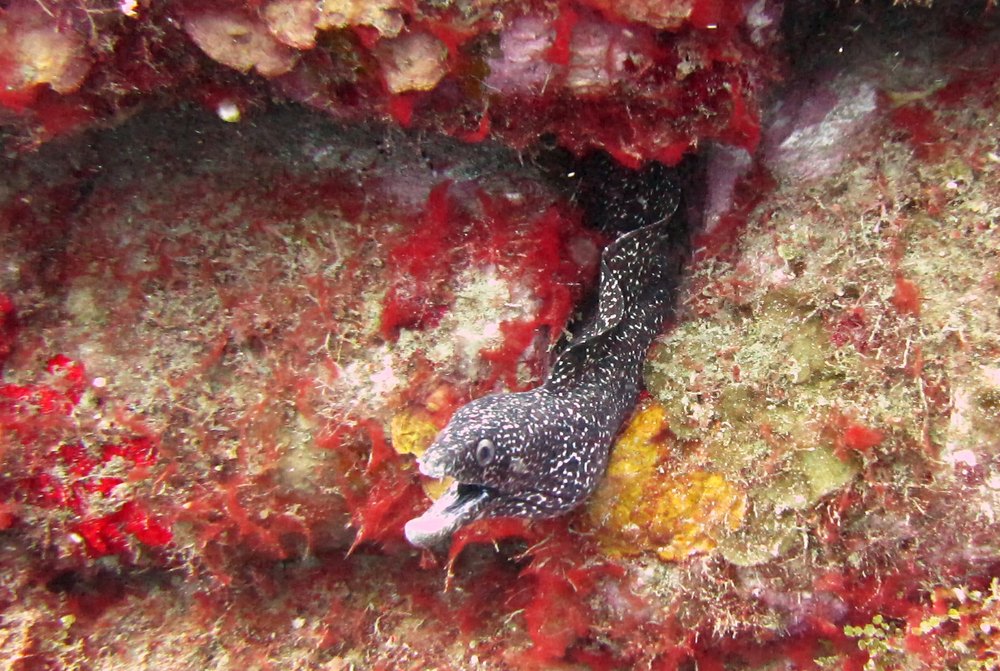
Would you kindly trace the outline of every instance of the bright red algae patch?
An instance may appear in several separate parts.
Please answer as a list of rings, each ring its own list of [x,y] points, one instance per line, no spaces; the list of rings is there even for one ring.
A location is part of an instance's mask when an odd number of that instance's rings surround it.
[[[921,298],[919,288],[912,282],[901,276],[897,275],[892,299],[893,304],[901,313],[919,317],[920,313],[920,302]]]
[[[445,181],[431,189],[424,213],[412,234],[401,241],[389,252],[388,261],[396,272],[397,277],[386,298],[380,321],[381,335],[387,339],[397,337],[401,328],[422,328],[436,324],[447,305],[447,296],[441,296],[437,290],[446,278],[451,263],[459,260],[456,253],[449,257],[446,253],[456,251],[456,235],[460,234],[461,229],[447,195],[450,183]]]
[[[0,383],[0,426],[4,439],[0,446],[5,464],[5,479],[0,488],[0,504],[7,512],[4,527],[9,528],[17,522],[39,526],[59,544],[61,537],[81,540],[88,557],[116,555],[127,561],[135,555],[132,538],[154,548],[165,545],[173,538],[169,526],[149,513],[143,503],[131,497],[157,461],[155,438],[149,435],[126,435],[92,450],[74,439],[95,428],[78,415],[84,411],[81,402],[91,381],[81,364],[63,355],[56,355],[47,362],[45,381],[25,385]],[[72,541],[64,549],[72,552]]]

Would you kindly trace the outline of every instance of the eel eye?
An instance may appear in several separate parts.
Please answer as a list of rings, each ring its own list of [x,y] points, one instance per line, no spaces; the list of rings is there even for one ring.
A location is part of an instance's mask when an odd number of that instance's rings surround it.
[[[487,466],[494,460],[496,453],[496,449],[494,443],[489,438],[485,438],[480,440],[475,449],[475,458],[477,463],[481,466]]]

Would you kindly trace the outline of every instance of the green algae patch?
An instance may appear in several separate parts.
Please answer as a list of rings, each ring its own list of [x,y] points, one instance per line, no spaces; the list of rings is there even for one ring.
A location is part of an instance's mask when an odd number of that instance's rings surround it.
[[[793,517],[788,514],[777,516],[769,508],[760,511],[755,510],[748,516],[745,524],[736,534],[725,539],[719,546],[719,554],[727,561],[735,565],[747,567],[759,565],[786,554],[800,541],[801,533],[795,529]]]
[[[751,566],[763,563],[782,555],[801,545],[803,534],[800,516],[814,507],[828,495],[847,487],[857,475],[858,467],[853,461],[840,459],[830,447],[821,446],[813,449],[797,451],[774,477],[767,478],[751,489],[747,498],[753,502],[753,509],[738,532],[724,539],[719,548],[720,554],[728,561],[736,565]]]
[[[792,296],[777,296],[769,300],[760,312],[745,314],[736,319],[701,320],[683,324],[665,338],[650,358],[646,379],[649,390],[664,406],[672,433],[683,439],[697,439],[716,459],[738,472],[772,451],[766,438],[771,435],[778,443],[812,447],[817,444],[818,419],[823,410],[833,407],[839,385],[859,365],[856,359],[837,355],[820,320],[806,307],[797,307]]]
[[[797,543],[802,533],[797,515],[815,507],[824,497],[849,485],[860,471],[855,459],[838,457],[828,419],[838,415],[846,380],[859,372],[861,359],[837,352],[821,319],[805,301],[788,292],[777,292],[762,299],[760,309],[727,313],[727,319],[700,320],[683,324],[661,341],[647,367],[648,390],[664,405],[664,420],[685,447],[680,468],[708,468],[745,490],[750,511],[738,532],[723,539],[719,548],[726,560],[743,565],[757,564],[785,552]]]
[[[839,458],[832,449],[825,447],[819,447],[798,453],[798,466],[808,484],[811,499],[815,501],[848,485],[858,472],[858,468],[854,461]]]

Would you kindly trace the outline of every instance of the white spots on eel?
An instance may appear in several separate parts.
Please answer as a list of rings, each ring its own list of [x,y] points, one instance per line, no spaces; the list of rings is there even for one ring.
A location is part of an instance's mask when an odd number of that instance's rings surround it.
[[[598,197],[603,194],[599,216],[633,228],[604,249],[595,313],[554,362],[546,380],[539,387],[525,392],[491,394],[475,400],[458,410],[419,461],[421,473],[436,478],[451,476],[456,482],[425,513],[407,523],[405,532],[409,542],[422,547],[441,546],[460,527],[478,518],[512,517],[541,518],[564,514],[582,503],[595,489],[606,468],[612,441],[633,409],[641,386],[642,365],[649,347],[669,316],[687,247],[682,225],[674,221],[680,195],[674,182],[665,177],[662,165],[636,172],[620,169],[596,188]]]

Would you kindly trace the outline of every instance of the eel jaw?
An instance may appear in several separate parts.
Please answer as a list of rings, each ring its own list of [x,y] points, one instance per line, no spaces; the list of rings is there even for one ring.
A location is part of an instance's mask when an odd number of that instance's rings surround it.
[[[413,545],[428,549],[444,546],[456,530],[465,524],[479,517],[490,501],[496,496],[497,492],[489,487],[455,482],[422,515],[407,522],[404,528],[405,537]]]

